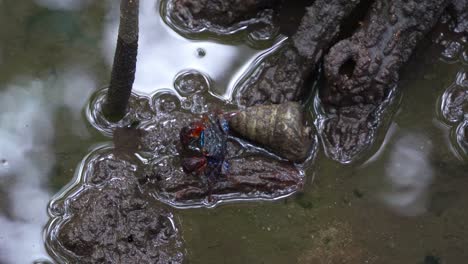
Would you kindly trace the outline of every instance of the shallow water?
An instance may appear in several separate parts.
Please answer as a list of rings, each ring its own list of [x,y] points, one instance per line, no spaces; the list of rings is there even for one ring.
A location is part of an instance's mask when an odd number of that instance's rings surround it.
[[[458,124],[445,122],[440,112],[440,100],[445,91],[455,80],[457,72],[468,69],[461,59],[441,60],[442,47],[431,43],[430,36],[419,48],[401,75],[401,102],[382,144],[370,158],[357,164],[344,166],[328,160],[321,149],[313,167],[308,170],[303,192],[279,201],[238,203],[224,205],[211,209],[172,210],[180,226],[187,251],[187,263],[314,263],[314,258],[325,260],[347,259],[349,263],[422,263],[428,259],[440,259],[442,263],[460,263],[467,259],[468,233],[464,223],[468,220],[466,185],[468,181],[466,154],[459,150],[454,132]],[[44,247],[43,230],[48,220],[47,206],[52,197],[71,181],[76,167],[90,151],[103,144],[109,143],[110,139],[90,125],[85,112],[91,94],[108,84],[118,22],[118,4],[114,1],[2,0],[0,7],[0,111],[0,263],[30,263],[51,260]],[[143,96],[150,96],[161,90],[173,90],[175,77],[185,70],[196,69],[210,79],[210,94],[231,103],[235,85],[249,66],[263,51],[237,40],[235,46],[214,41],[187,40],[162,22],[156,1],[141,1],[140,30],[140,45],[134,91]]]

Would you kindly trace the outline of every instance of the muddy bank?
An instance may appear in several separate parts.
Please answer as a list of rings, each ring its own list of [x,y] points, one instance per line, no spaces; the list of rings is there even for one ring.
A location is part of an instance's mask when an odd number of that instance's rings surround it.
[[[422,1],[395,1],[391,3],[384,1],[377,1],[372,5],[367,17],[358,30],[349,38],[339,42],[331,48],[325,59],[324,69],[327,83],[320,93],[320,98],[326,113],[326,118],[321,126],[323,140],[329,156],[338,161],[346,163],[351,161],[374,142],[377,129],[382,126],[381,117],[385,111],[386,107],[384,102],[390,102],[394,96],[392,92],[397,86],[400,69],[407,61],[417,45],[424,36],[436,23],[449,1],[444,0]]]
[[[85,169],[81,177],[83,182],[76,185],[61,199],[53,201],[50,207],[55,217],[50,223],[47,241],[52,254],[58,260],[85,263],[134,263],[136,259],[140,263],[182,263],[184,258],[184,251],[181,235],[176,226],[172,214],[160,204],[152,202],[151,198],[140,192],[135,174],[138,168],[138,163],[121,157],[112,149],[99,149],[84,161],[83,165]]]

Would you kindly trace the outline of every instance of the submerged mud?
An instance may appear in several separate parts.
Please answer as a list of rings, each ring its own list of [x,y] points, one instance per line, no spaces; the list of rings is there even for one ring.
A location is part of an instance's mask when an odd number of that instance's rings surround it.
[[[416,46],[427,32],[435,25],[448,3],[446,0],[421,1],[395,1],[391,2],[378,0],[373,5],[361,27],[349,38],[341,41],[334,45],[326,56],[324,67],[327,85],[320,93],[320,98],[326,113],[326,117],[321,126],[323,142],[329,156],[338,161],[346,163],[354,159],[374,142],[377,129],[382,127],[381,118],[387,107],[385,102],[391,101],[394,96],[393,91],[397,85],[400,69],[410,57]]]

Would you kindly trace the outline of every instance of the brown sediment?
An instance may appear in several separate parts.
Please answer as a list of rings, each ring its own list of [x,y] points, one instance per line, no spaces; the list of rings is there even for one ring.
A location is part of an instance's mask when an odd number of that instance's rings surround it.
[[[341,41],[334,45],[326,56],[324,65],[327,84],[320,94],[320,98],[328,115],[322,127],[323,138],[328,153],[332,158],[341,162],[349,162],[373,143],[376,130],[380,125],[380,117],[384,101],[390,100],[389,95],[398,82],[400,69],[409,58],[418,43],[423,37],[435,24],[449,1],[443,0],[418,1],[414,0],[399,0],[393,1],[377,0],[372,6],[367,17],[360,27],[351,37]]]
[[[319,230],[311,235],[312,246],[300,255],[297,262],[299,264],[308,264],[312,263],[317,264],[327,264],[331,263],[335,264],[368,263],[377,263],[377,258],[369,253],[369,250],[363,246],[353,233],[351,226],[345,222],[335,222],[328,225],[320,226]]]
[[[352,12],[359,4],[359,0],[354,1],[344,0],[317,0],[311,6],[307,8],[306,12],[297,31],[281,48],[270,55],[264,60],[260,66],[260,70],[251,76],[241,84],[240,90],[239,101],[241,105],[252,106],[252,105],[270,103],[276,104],[288,101],[297,101],[303,98],[304,92],[303,88],[306,81],[312,73],[326,51],[333,43],[340,33],[342,23]]]

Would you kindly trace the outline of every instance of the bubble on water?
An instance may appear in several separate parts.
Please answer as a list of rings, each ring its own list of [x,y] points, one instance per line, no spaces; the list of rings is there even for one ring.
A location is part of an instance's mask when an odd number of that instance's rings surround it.
[[[172,92],[166,91],[168,92],[161,92],[155,95],[153,100],[155,109],[158,114],[163,113],[170,113],[180,108],[180,101],[178,97],[174,94]]]
[[[197,48],[196,51],[197,57],[202,58],[206,56],[206,50],[202,48]]]
[[[468,64],[468,49],[465,49],[462,54],[462,58],[464,63]]]
[[[182,101],[181,105],[182,109],[189,111],[191,110],[193,103],[190,99],[184,99],[186,100]]]
[[[191,112],[195,114],[202,114],[207,112],[208,110],[208,105],[207,105],[203,96],[199,94],[196,94],[191,97],[192,104],[191,111]]]
[[[146,121],[152,119],[155,115],[155,114],[150,105],[149,100],[147,97],[136,95],[138,94],[132,94],[129,101],[126,115],[122,119],[117,122],[111,122],[104,116],[103,109],[107,94],[107,89],[101,89],[94,94],[91,99],[86,110],[86,115],[89,121],[94,127],[105,135],[110,136],[116,128],[130,126],[136,122]]]
[[[457,75],[456,80],[445,92],[442,97],[441,104],[441,110],[444,117],[447,121],[452,123],[461,121],[468,113],[468,73],[463,71],[459,71]]]
[[[468,119],[464,120],[466,121],[460,123],[456,130],[456,134],[457,148],[458,148],[460,153],[464,159],[468,159]]]
[[[54,263],[48,260],[42,259],[38,259],[40,260],[36,260],[32,263],[35,264],[52,264]]]
[[[207,91],[210,86],[210,78],[204,74],[198,71],[194,70],[185,70],[179,73],[178,73],[174,81],[174,86],[180,95],[185,96],[189,96],[195,93]]]
[[[452,61],[456,61],[457,60],[462,48],[462,46],[459,42],[455,41],[451,41],[446,44],[445,49],[442,53],[442,57],[446,60],[450,62]]]

